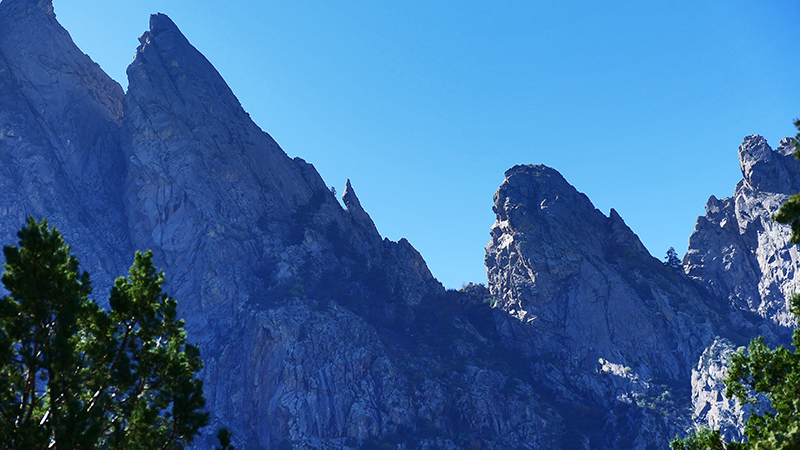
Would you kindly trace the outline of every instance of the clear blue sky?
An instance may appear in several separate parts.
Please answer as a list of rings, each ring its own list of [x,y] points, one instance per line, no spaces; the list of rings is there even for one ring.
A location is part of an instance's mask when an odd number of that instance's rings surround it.
[[[796,134],[791,121],[800,115],[800,2],[795,0],[629,1],[341,1],[143,1],[53,0],[57,17],[80,47],[126,88],[125,71],[152,12],[168,13],[188,38],[218,69],[257,124],[273,136],[290,156],[299,156],[314,164],[325,180],[341,192],[348,177],[382,235],[394,240],[405,237],[422,253],[435,276],[448,287],[460,287],[465,281],[485,282],[483,256],[492,223],[492,195],[504,179],[503,172],[515,164],[546,164],[557,169],[605,213],[615,207],[656,258],[673,245],[681,255],[709,195],[730,197],[740,176],[736,151],[744,136],[761,133],[775,148],[782,137]]]

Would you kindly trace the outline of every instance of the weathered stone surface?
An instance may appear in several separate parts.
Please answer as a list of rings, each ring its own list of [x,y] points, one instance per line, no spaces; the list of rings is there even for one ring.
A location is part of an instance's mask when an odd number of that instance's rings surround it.
[[[396,366],[412,364],[405,358],[388,358],[377,328],[394,327],[398,320],[413,321],[412,307],[444,292],[416,250],[405,240],[395,243],[381,238],[368,215],[361,207],[350,183],[345,192],[346,211],[341,208],[311,165],[286,156],[276,143],[252,122],[211,64],[192,47],[167,16],[155,14],[128,71],[130,85],[124,101],[123,149],[129,162],[124,196],[134,245],[154,249],[159,263],[169,269],[172,285],[191,335],[211,358],[204,376],[214,417],[252,445],[276,445],[283,440],[306,447],[335,448],[348,439],[358,442],[389,433],[402,426],[413,429],[417,419],[426,417],[412,401],[407,383]],[[443,400],[454,401],[449,392]]]
[[[50,1],[6,0],[0,4],[0,190],[0,236],[4,245],[16,243],[16,231],[20,229],[28,215],[48,218],[51,224],[57,225],[78,254],[87,269],[122,273],[133,259],[123,216],[120,185],[115,184],[124,174],[124,163],[119,144],[119,129],[122,118],[122,88],[101,70],[99,66],[77,48],[66,31],[57,23]],[[104,274],[94,278],[95,296],[102,301],[114,279]]]
[[[704,427],[721,430],[726,440],[734,439],[740,441],[743,437],[744,424],[751,409],[751,405],[742,405],[736,398],[729,398],[725,396],[726,388],[723,381],[728,373],[728,358],[736,349],[730,342],[724,339],[716,339],[702,354],[696,367],[692,372],[692,395],[693,417],[697,428]]]
[[[495,196],[496,221],[486,255],[489,289],[475,284],[446,293],[408,240],[383,240],[348,180],[341,207],[311,164],[287,156],[271,137],[254,124],[215,69],[163,14],[154,15],[128,70],[129,88],[127,94],[74,45],[46,0],[4,0],[0,5],[0,220],[0,237],[9,244],[27,214],[47,217],[60,228],[95,281],[100,301],[113,277],[125,273],[134,249],[153,249],[193,340],[199,343],[207,366],[202,373],[213,424],[195,444],[196,448],[213,448],[215,427],[231,427],[237,448],[286,448],[352,449],[388,443],[398,448],[451,449],[653,448],[697,424],[719,425],[735,435],[748,411],[720,397],[725,354],[757,333],[781,340],[790,322],[783,297],[796,289],[797,251],[787,245],[788,231],[767,219],[787,195],[800,190],[798,167],[785,140],[774,153],[760,137],[748,137],[739,152],[744,178],[732,199],[712,199],[692,238],[682,273],[653,259],[614,209],[606,217],[554,170],[543,166],[515,166]]]
[[[510,340],[526,342],[525,350],[538,357],[548,356],[562,362],[563,371],[596,367],[600,358],[644,371],[647,377],[677,378],[688,374],[688,362],[695,363],[697,345],[709,339],[709,326],[704,319],[690,314],[709,301],[688,280],[650,256],[637,238],[614,210],[608,218],[593,207],[587,197],[573,188],[554,170],[544,166],[517,166],[506,172],[506,180],[495,196],[496,223],[492,228],[492,240],[487,246],[486,262],[492,294],[497,296],[499,307],[506,313],[500,320],[500,329]]]
[[[711,196],[706,207],[706,216],[699,217],[689,242],[689,249],[684,259],[684,267],[687,274],[714,294],[727,300],[731,307],[726,317],[732,322],[750,329],[751,334],[762,334],[772,341],[786,340],[795,321],[788,312],[788,297],[798,290],[800,255],[797,246],[789,245],[790,227],[772,221],[770,217],[790,195],[800,191],[800,164],[792,155],[793,147],[787,137],[774,152],[763,137],[755,135],[745,138],[739,149],[739,159],[743,177],[736,187],[734,196],[720,200]],[[767,321],[758,321],[749,317],[753,312]]]
[[[688,397],[691,371],[704,347],[723,326],[714,311],[715,299],[705,293],[679,271],[666,266],[651,256],[615,210],[607,217],[592,206],[588,198],[566,182],[559,173],[547,166],[515,166],[506,173],[506,179],[495,195],[494,210],[497,216],[486,251],[486,262],[491,292],[497,299],[499,331],[510,345],[518,346],[530,359],[533,371],[563,394],[606,409],[606,417],[613,414],[613,408],[628,405],[639,409],[649,419],[627,424],[632,430],[609,430],[609,439],[603,443],[593,440],[592,446],[619,446],[613,439],[632,432],[636,442],[665,444],[672,430],[657,423],[675,411],[650,411],[647,398],[681,395]],[[647,430],[639,428],[650,421],[656,424]],[[686,419],[678,416],[670,418],[674,423]]]

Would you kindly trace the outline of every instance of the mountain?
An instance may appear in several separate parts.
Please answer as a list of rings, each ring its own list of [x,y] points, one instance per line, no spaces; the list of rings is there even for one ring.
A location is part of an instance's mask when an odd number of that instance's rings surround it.
[[[743,179],[736,185],[734,196],[720,200],[711,195],[706,206],[707,215],[699,218],[689,241],[689,249],[684,260],[687,274],[711,292],[728,300],[730,306],[729,321],[747,326],[752,322],[742,317],[742,313],[754,313],[766,320],[754,322],[762,325],[754,331],[776,340],[788,337],[795,320],[788,311],[788,297],[799,289],[795,272],[800,262],[800,253],[796,246],[789,246],[790,228],[769,219],[791,195],[800,191],[800,163],[793,155],[794,147],[788,138],[781,141],[779,147],[773,151],[762,136],[747,136],[739,150],[739,161]]]
[[[727,437],[740,437],[744,419],[752,408],[724,398],[725,362],[728,354],[741,344],[735,337],[764,336],[770,345],[791,344],[791,333],[796,323],[788,310],[788,297],[798,291],[800,255],[797,246],[790,244],[791,228],[773,221],[771,217],[791,195],[800,191],[800,163],[794,158],[792,141],[788,138],[781,140],[778,148],[773,151],[762,136],[754,135],[745,138],[738,152],[743,179],[737,184],[733,197],[721,199],[711,196],[706,204],[706,215],[698,218],[683,264],[686,275],[721,299],[724,310],[720,312],[725,321],[737,329],[737,334],[717,337],[705,350],[692,375],[693,406],[695,420],[700,424],[723,429]]]
[[[382,239],[349,180],[340,204],[309,162],[287,156],[274,140],[254,123],[219,74],[165,14],[154,14],[129,66],[127,93],[76,47],[59,23],[49,0],[3,0],[0,6],[0,236],[4,245],[12,244],[27,215],[46,218],[59,228],[93,278],[95,300],[104,302],[114,277],[125,273],[135,250],[153,249],[156,264],[167,273],[167,291],[176,298],[191,341],[199,344],[205,365],[202,375],[212,423],[195,443],[196,448],[213,448],[216,427],[230,427],[237,448],[402,449],[450,449],[656,448],[698,423],[718,424],[735,436],[748,409],[720,398],[725,354],[760,333],[782,343],[792,325],[783,296],[796,289],[797,250],[787,245],[788,231],[768,219],[788,194],[800,190],[798,165],[789,155],[787,140],[774,152],[761,137],[748,137],[739,152],[744,177],[732,199],[709,199],[708,215],[699,219],[681,270],[656,261],[613,209],[607,217],[553,169],[543,166],[515,166],[495,195],[496,219],[486,251],[488,286],[470,284],[459,291],[444,290],[410,242]]]
[[[0,224],[5,243],[15,242],[17,231],[28,214],[44,214],[60,228],[73,247],[79,249],[84,267],[114,273],[124,273],[131,260],[132,251],[118,181],[124,177],[125,163],[120,148],[120,129],[123,118],[123,89],[102,71],[99,66],[75,46],[66,30],[58,25],[50,2],[4,2],[0,3],[0,161],[0,184],[4,193],[0,198]],[[113,279],[98,277],[94,286],[107,291]]]
[[[679,271],[653,258],[614,209],[606,217],[556,171],[546,166],[517,166],[509,170],[494,198],[496,218],[486,250],[486,262],[491,293],[497,298],[498,328],[506,345],[515,346],[531,361],[531,370],[568,406],[576,404],[593,407],[594,428],[582,426],[591,447],[629,448],[653,442],[665,442],[679,431],[672,423],[663,424],[659,418],[666,413],[680,424],[680,409],[675,406],[688,401],[690,372],[707,342],[727,328],[715,310],[715,300]]]

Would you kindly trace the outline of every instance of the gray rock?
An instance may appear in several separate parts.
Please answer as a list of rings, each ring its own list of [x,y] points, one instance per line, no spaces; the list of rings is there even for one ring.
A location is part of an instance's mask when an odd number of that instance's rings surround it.
[[[788,297],[798,289],[800,254],[797,247],[789,243],[790,227],[771,221],[771,217],[791,194],[800,192],[800,164],[792,155],[793,147],[788,138],[781,141],[780,147],[773,151],[762,136],[746,137],[739,149],[739,159],[743,177],[736,187],[734,196],[720,200],[711,196],[706,207],[706,215],[699,218],[689,241],[689,249],[684,258],[683,266],[687,274],[714,294],[725,299],[730,306],[727,319],[740,327],[748,329],[748,335],[761,334],[773,342],[787,340],[795,322],[788,311]],[[754,314],[765,320],[750,317]]]
[[[596,367],[600,358],[647,372],[647,376],[681,377],[687,374],[687,363],[694,363],[697,343],[706,341],[709,325],[682,311],[697,308],[707,301],[691,282],[650,256],[639,240],[614,210],[608,218],[593,207],[587,197],[574,189],[554,170],[544,166],[517,166],[506,172],[506,180],[495,195],[495,209],[497,220],[492,228],[492,238],[487,247],[486,261],[492,294],[497,296],[499,308],[503,311],[500,328],[511,340],[526,342],[526,350],[538,357],[549,355],[561,361],[564,371]]]
[[[486,263],[491,293],[496,296],[498,329],[509,345],[517,346],[530,358],[533,371],[546,383],[566,397],[587,404],[595,403],[605,408],[607,420],[611,420],[613,409],[627,405],[639,409],[646,419],[620,426],[634,428],[623,432],[643,446],[655,442],[663,446],[676,430],[662,423],[666,416],[675,424],[689,419],[673,406],[655,406],[653,399],[678,395],[688,398],[691,371],[704,348],[724,326],[715,312],[716,299],[706,294],[678,270],[666,266],[651,256],[615,210],[607,217],[595,208],[587,197],[576,190],[554,169],[540,166],[516,166],[505,173],[507,178],[494,196],[497,219],[491,230],[491,240],[486,247]],[[593,446],[621,447],[613,435],[604,443],[593,442]],[[605,421],[601,420],[600,429],[610,432]]]
[[[133,258],[121,201],[122,189],[117,183],[124,175],[125,164],[119,145],[119,129],[122,119],[122,88],[101,70],[99,66],[77,48],[66,31],[57,23],[50,1],[6,0],[0,4],[0,187],[3,191],[0,201],[0,236],[4,245],[18,243],[15,234],[23,225],[27,216],[47,217],[50,223],[57,226],[83,262],[83,268],[104,272],[94,278],[95,298],[104,303],[113,280],[107,273],[125,273]]]
[[[787,244],[788,231],[767,218],[789,194],[800,191],[800,177],[786,140],[774,153],[760,137],[748,137],[739,152],[744,177],[732,199],[711,199],[692,237],[682,273],[653,259],[615,210],[606,217],[554,170],[543,166],[515,166],[495,196],[496,219],[485,255],[490,288],[470,284],[460,291],[445,291],[408,240],[383,240],[348,179],[341,207],[311,164],[286,155],[273,139],[252,122],[220,75],[164,14],[153,15],[128,70],[127,94],[74,45],[47,0],[4,0],[0,5],[0,235],[8,245],[28,214],[48,218],[59,227],[95,281],[96,297],[102,302],[113,278],[126,272],[134,249],[152,249],[168,280],[167,291],[177,298],[192,341],[199,343],[206,366],[202,374],[212,423],[194,447],[213,448],[215,427],[229,426],[238,448],[298,448],[347,449],[389,443],[399,448],[454,449],[651,448],[698,424],[721,425],[731,437],[740,432],[747,410],[719,396],[727,352],[756,334],[782,340],[791,326],[784,297],[797,288],[798,252]]]

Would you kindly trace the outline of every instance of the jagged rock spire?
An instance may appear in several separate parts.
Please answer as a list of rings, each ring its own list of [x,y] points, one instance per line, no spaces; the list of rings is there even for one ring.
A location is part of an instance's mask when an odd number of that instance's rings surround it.
[[[362,207],[349,179],[348,178],[344,192],[342,195],[342,199],[347,208],[347,212],[350,214],[354,221],[362,227],[371,235],[380,236],[377,229],[368,213]]]
[[[793,155],[794,147],[786,140],[782,140],[780,145],[775,151],[770,147],[765,138],[759,135],[752,135],[745,138],[739,149],[739,163],[745,183],[752,189],[764,192],[772,192],[794,194],[800,186],[796,186],[796,175],[800,166]]]

